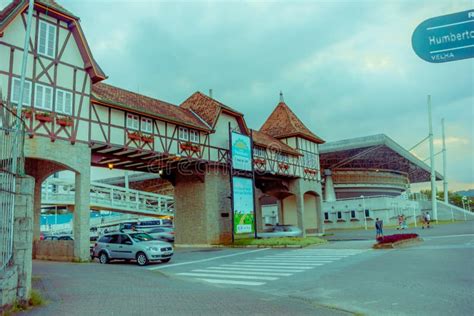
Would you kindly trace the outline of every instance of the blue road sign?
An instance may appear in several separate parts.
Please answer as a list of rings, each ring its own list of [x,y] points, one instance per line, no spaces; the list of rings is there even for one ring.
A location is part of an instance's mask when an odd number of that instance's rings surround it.
[[[474,10],[470,10],[428,19],[421,23],[415,30],[412,37],[412,46],[416,54],[421,58],[426,61],[434,63],[439,63],[452,61],[474,57]]]

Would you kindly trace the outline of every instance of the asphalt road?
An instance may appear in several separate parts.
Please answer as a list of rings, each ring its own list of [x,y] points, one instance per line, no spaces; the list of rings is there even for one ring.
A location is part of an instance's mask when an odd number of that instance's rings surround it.
[[[373,231],[337,231],[332,237],[342,241],[332,242],[324,246],[301,249],[229,249],[223,248],[178,250],[172,261],[167,264],[155,264],[142,268],[135,265],[119,262],[108,265],[59,263],[34,261],[35,283],[50,301],[48,305],[27,313],[37,315],[135,315],[156,314],[179,315],[231,315],[235,314],[266,315],[346,315],[352,313],[372,315],[473,315],[474,274],[470,270],[474,263],[474,222],[449,225],[439,225],[429,230],[417,231],[426,241],[407,248],[388,250],[372,250]]]

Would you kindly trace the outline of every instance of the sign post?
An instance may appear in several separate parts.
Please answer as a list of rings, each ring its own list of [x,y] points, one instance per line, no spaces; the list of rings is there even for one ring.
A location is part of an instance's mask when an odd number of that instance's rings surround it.
[[[452,14],[431,18],[424,21],[416,28],[412,36],[412,46],[416,54],[422,59],[428,62],[435,63],[440,63],[454,61],[474,57],[474,10],[470,10]]]

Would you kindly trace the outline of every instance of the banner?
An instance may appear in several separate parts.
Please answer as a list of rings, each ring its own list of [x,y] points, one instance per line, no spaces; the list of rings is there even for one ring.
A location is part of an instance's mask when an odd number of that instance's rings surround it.
[[[252,171],[252,165],[251,146],[250,137],[245,135],[240,134],[235,132],[231,132],[231,140],[232,162],[232,168],[235,169],[247,171]]]
[[[252,179],[248,178],[237,177],[233,177],[233,193],[234,201],[233,205],[234,221],[234,233],[238,234],[241,233],[254,233],[254,200],[253,183]]]

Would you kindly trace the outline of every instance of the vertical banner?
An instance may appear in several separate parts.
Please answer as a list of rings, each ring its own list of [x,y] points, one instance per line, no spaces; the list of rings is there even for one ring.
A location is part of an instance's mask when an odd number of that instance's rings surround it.
[[[232,168],[234,169],[246,171],[252,171],[252,157],[251,142],[250,137],[242,134],[231,131],[231,146]]]
[[[232,177],[233,187],[233,196],[234,200],[233,205],[234,227],[234,231],[236,234],[245,233],[250,233],[254,232],[254,199],[253,180],[250,178],[236,177]]]

